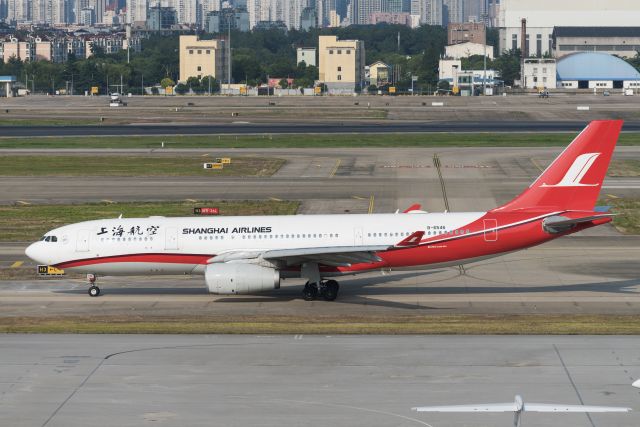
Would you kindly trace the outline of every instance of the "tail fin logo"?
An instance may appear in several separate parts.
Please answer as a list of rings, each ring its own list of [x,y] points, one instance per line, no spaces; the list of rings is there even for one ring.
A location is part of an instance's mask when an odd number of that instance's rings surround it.
[[[599,185],[599,183],[593,184],[584,184],[580,182],[594,163],[601,153],[587,153],[579,156],[575,159],[572,165],[559,183],[552,185],[544,183],[540,187],[595,187]]]

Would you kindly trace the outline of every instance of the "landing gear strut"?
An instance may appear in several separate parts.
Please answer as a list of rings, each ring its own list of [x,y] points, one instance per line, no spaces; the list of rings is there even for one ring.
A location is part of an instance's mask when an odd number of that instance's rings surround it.
[[[320,296],[327,301],[333,301],[337,298],[339,289],[339,285],[337,281],[333,280],[326,281],[322,281],[318,284],[309,282],[306,283],[302,293],[303,297],[306,301],[312,301],[316,299]]]
[[[92,297],[96,297],[100,295],[100,288],[96,285],[95,284],[97,278],[95,274],[87,274],[87,279],[91,285],[88,290],[88,294]]]

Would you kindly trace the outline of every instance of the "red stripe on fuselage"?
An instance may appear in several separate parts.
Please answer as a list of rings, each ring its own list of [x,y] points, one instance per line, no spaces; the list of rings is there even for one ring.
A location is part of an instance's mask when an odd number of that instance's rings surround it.
[[[151,253],[147,254],[131,254],[81,259],[63,262],[54,266],[63,269],[91,265],[111,263],[158,263],[181,264],[206,264],[206,261],[215,255],[209,254],[176,254]]]

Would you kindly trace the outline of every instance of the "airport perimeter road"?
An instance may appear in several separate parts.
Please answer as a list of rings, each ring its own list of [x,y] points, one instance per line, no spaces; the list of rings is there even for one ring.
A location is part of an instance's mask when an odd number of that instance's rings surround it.
[[[3,137],[80,136],[195,135],[242,134],[305,134],[314,133],[321,134],[336,133],[391,133],[468,132],[577,132],[583,129],[587,121],[556,122],[552,121],[488,121],[480,122],[374,122],[335,122],[327,123],[307,122],[281,123],[277,122],[265,123],[252,123],[240,122],[228,124],[202,125],[154,125],[86,126],[5,126],[1,128]],[[625,122],[625,132],[640,132],[640,122]]]
[[[87,295],[88,285],[84,279],[12,280],[0,281],[0,317],[40,317],[73,316],[79,317],[110,316],[123,320],[162,317],[192,318],[211,316],[231,317],[280,315],[297,316],[377,316],[449,314],[611,314],[616,315],[639,314],[640,307],[640,236],[591,237],[576,237],[563,238],[535,248],[465,266],[463,274],[458,268],[422,271],[379,272],[341,278],[340,297],[334,302],[319,301],[307,302],[302,300],[301,293],[304,281],[299,279],[283,281],[281,289],[259,295],[217,296],[207,294],[204,277],[102,277],[97,280],[104,294],[93,299]],[[24,268],[29,268],[35,276],[35,265],[25,259],[22,247],[12,245],[2,250],[1,267],[8,268],[18,260],[25,260]]]
[[[166,425],[243,427],[330,426],[404,427],[413,426],[511,426],[513,414],[455,414],[417,413],[410,410],[413,406],[502,402],[512,401],[515,394],[522,394],[526,402],[539,402],[618,406],[640,409],[640,393],[630,385],[640,374],[640,341],[635,337],[550,337],[402,336],[305,336],[39,335],[3,335],[0,356],[0,425],[58,427]],[[637,427],[640,423],[640,411],[622,414],[523,414],[526,427]]]

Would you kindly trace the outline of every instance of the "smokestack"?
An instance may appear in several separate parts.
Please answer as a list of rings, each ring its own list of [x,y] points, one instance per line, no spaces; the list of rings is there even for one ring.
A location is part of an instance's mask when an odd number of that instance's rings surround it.
[[[521,51],[522,59],[527,58],[528,54],[526,47],[526,41],[527,25],[527,21],[524,17],[521,21]]]

